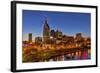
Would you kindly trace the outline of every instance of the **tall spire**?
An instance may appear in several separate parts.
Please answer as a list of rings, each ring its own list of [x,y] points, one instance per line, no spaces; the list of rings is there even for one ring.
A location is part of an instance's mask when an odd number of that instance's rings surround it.
[[[47,16],[46,18],[45,16],[45,20],[44,27],[45,27],[49,29],[48,20]]]
[[[49,39],[50,37],[50,29],[48,24],[47,17],[45,17],[45,20],[43,28],[43,38],[45,44]]]
[[[46,16],[45,19],[45,24],[48,24],[48,21]]]

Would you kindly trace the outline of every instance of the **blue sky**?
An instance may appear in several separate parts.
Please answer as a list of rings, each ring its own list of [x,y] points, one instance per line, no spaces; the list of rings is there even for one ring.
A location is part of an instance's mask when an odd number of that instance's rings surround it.
[[[84,36],[90,36],[91,32],[90,34],[91,30],[90,32],[91,28],[91,14],[89,13],[84,13],[68,12],[63,12],[47,11],[41,11],[27,10],[23,10],[22,15],[22,21],[23,29],[22,27],[23,36],[23,40],[28,40],[28,33],[32,33],[33,37],[33,41],[34,39],[34,37],[41,36],[42,36],[43,30],[43,26],[46,18],[47,18],[50,29],[52,29],[57,30],[57,29],[63,32],[63,34],[68,35],[74,36],[75,34],[80,32],[84,34]]]

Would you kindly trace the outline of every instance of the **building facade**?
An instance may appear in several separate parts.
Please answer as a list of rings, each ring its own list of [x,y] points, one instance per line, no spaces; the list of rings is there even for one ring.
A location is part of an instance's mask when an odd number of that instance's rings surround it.
[[[28,40],[30,44],[32,41],[32,33],[29,33],[29,39]]]
[[[42,44],[42,37],[36,37],[35,39],[35,43],[38,44]]]
[[[46,19],[43,27],[43,43],[48,43],[50,38],[50,28],[47,21]]]

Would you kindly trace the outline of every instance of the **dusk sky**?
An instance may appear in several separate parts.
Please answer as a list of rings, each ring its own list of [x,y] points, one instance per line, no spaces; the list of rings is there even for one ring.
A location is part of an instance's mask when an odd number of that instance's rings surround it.
[[[63,34],[71,36],[73,36],[77,33],[81,33],[80,32],[85,36],[87,36],[87,37],[91,35],[90,31],[91,29],[90,30],[91,26],[91,14],[89,13],[84,13],[68,12],[63,12],[47,11],[41,11],[27,10],[23,10],[22,15],[23,13],[22,17],[22,21],[23,29],[22,27],[23,36],[23,40],[28,40],[28,34],[31,33],[32,33],[33,39],[34,41],[34,37],[41,36],[42,36],[43,30],[43,26],[46,18],[47,18],[50,29],[50,30],[54,29],[55,30],[59,30],[63,32]]]

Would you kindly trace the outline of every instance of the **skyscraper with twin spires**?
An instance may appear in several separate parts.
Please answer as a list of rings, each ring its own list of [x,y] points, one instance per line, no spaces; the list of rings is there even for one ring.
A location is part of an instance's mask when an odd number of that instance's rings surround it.
[[[49,27],[47,19],[46,19],[44,23],[43,30],[43,42],[46,43],[49,41],[50,37],[50,27]]]

